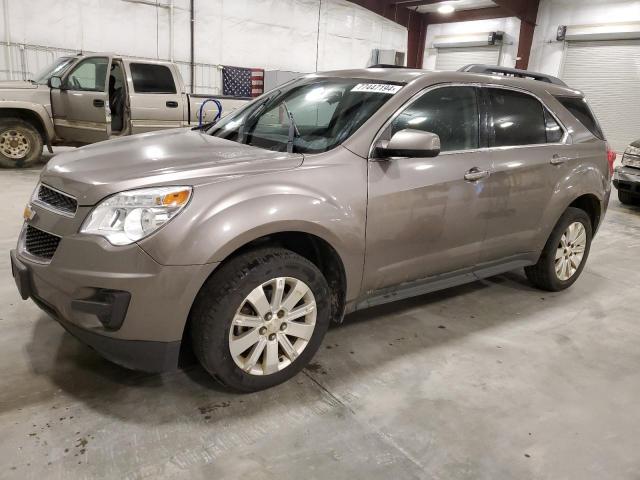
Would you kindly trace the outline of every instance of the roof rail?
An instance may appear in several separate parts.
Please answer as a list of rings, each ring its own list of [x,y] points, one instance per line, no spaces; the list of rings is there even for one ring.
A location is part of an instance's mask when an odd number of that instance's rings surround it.
[[[388,68],[403,69],[407,69],[411,67],[406,67],[406,66],[391,64],[375,64],[367,67],[368,68]]]
[[[524,70],[505,67],[479,64],[470,64],[459,69],[458,71],[463,72],[487,74],[497,74],[514,77],[521,78],[531,79],[545,82],[562,86],[567,86],[565,82],[556,77],[550,75]]]

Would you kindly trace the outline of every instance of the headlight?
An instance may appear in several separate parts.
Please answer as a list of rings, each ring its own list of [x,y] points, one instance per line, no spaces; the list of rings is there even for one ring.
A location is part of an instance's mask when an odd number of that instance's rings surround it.
[[[104,236],[112,245],[127,245],[146,237],[164,225],[177,215],[187,205],[192,193],[192,188],[186,186],[148,188],[121,192],[105,199],[94,208],[81,227],[80,233],[99,235]]]
[[[621,161],[622,165],[630,166],[635,167],[640,167],[640,148],[632,146],[629,146],[624,153],[623,157]]]

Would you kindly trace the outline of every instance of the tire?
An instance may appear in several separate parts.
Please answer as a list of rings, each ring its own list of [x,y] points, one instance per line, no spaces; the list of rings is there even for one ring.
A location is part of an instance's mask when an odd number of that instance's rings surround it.
[[[330,293],[326,279],[315,265],[303,257],[289,250],[277,248],[262,248],[249,251],[231,259],[219,267],[205,283],[196,297],[190,316],[191,337],[194,353],[204,368],[216,379],[230,389],[241,392],[251,392],[269,388],[290,379],[306,366],[317,351],[330,323]],[[260,309],[273,312],[270,321],[266,321],[270,314],[259,315],[259,310],[248,301],[248,297],[257,298],[256,291],[262,291],[270,309]],[[273,302],[276,280],[280,278],[284,287],[281,304],[282,308],[268,304]],[[240,347],[238,341],[245,335],[260,339],[243,353],[244,343]],[[287,321],[292,313],[286,313],[282,318],[279,313],[288,312],[299,313],[303,306],[311,311],[301,319]],[[250,326],[238,326],[235,322],[238,314],[251,321]],[[286,354],[283,336],[289,341],[288,346],[298,350],[293,354]],[[287,334],[302,331],[308,340]],[[309,290],[297,303],[295,299],[307,286]],[[273,371],[274,351],[277,357],[278,369]],[[303,322],[310,322],[315,316],[315,327]],[[315,302],[315,308],[311,307],[312,298]],[[296,303],[285,306],[287,301]],[[279,322],[287,323],[284,328]],[[255,353],[259,359],[254,362]]]
[[[618,190],[617,195],[618,193],[618,198],[621,203],[627,205],[637,205],[639,203],[639,197],[629,192]]]
[[[559,291],[568,288],[577,280],[585,266],[589,254],[592,238],[592,226],[590,218],[586,212],[577,208],[569,207],[558,221],[545,245],[538,262],[533,266],[525,267],[525,273],[530,282],[538,288],[549,291]],[[570,226],[578,222],[584,230],[584,244],[581,257],[577,268],[568,277],[565,269],[561,275],[556,270],[556,266],[560,266],[555,256],[560,253],[561,243],[565,234]],[[583,241],[575,241],[574,246],[563,249],[563,257],[558,261],[562,263],[565,254],[580,251],[578,244]],[[573,270],[577,256],[573,256],[568,267]],[[580,231],[577,227],[574,232]]]
[[[41,158],[43,146],[43,141],[41,136],[37,129],[30,123],[18,118],[2,118],[0,121],[0,167],[9,168],[22,168],[32,165]]]

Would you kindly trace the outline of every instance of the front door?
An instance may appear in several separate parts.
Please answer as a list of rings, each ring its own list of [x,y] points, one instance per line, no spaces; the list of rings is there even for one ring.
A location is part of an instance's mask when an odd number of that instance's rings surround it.
[[[478,89],[471,86],[442,86],[429,89],[403,109],[383,132],[381,138],[388,139],[397,131],[407,128],[424,130],[438,134],[441,142],[441,154],[434,158],[395,158],[383,160],[369,159],[369,192],[366,234],[366,253],[364,279],[365,295],[386,287],[451,272],[468,270],[477,263],[485,234],[491,200],[485,183],[491,171],[491,160],[485,146],[481,128]]]
[[[62,89],[51,89],[52,108],[56,135],[68,142],[91,143],[108,139],[111,132],[109,103],[106,88],[110,61],[108,57],[89,57],[79,62],[63,79]]]

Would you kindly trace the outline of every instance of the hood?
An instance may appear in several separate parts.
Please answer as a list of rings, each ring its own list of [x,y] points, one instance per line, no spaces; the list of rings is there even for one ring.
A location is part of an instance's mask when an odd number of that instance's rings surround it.
[[[8,80],[10,81],[0,81],[0,90],[5,89],[33,89],[38,88],[38,85],[31,82],[25,81]]]
[[[108,195],[125,190],[160,185],[200,185],[239,176],[258,174],[295,168],[303,162],[303,155],[270,151],[222,139],[186,128],[131,136],[95,144],[57,155],[48,163],[41,175],[41,182],[77,197],[79,205],[93,205]]]

